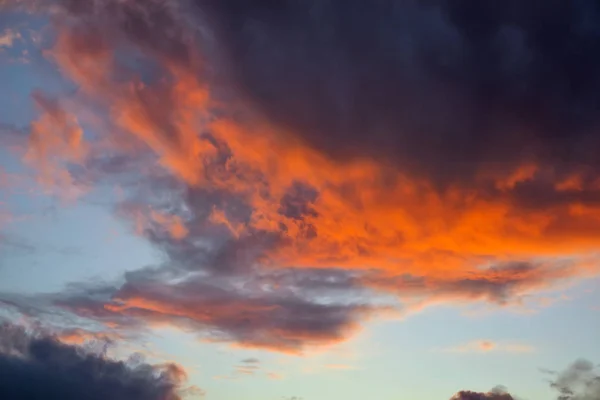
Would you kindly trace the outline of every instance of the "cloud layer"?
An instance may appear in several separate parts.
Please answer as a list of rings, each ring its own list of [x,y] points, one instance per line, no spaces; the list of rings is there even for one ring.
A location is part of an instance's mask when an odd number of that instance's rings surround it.
[[[46,299],[50,306],[116,329],[137,331],[154,324],[172,324],[209,340],[297,353],[308,347],[338,343],[359,329],[364,319],[391,311],[408,312],[434,303],[487,301],[499,305],[520,303],[528,294],[597,274],[596,252],[600,242],[600,193],[594,111],[598,105],[595,49],[600,43],[587,24],[599,16],[592,2],[551,3],[538,8],[515,1],[474,6],[461,2],[278,1],[77,1],[58,0],[9,2],[51,17],[55,41],[43,53],[77,89],[58,100],[39,92],[33,95],[41,116],[31,124],[27,162],[41,171],[40,183],[80,197],[100,186],[112,185],[120,190],[113,210],[164,255],[164,262],[91,292],[73,287]]]

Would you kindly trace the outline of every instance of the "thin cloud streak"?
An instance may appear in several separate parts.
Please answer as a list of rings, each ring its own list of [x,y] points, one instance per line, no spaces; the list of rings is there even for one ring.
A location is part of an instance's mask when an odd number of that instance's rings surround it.
[[[54,337],[38,332],[31,333],[18,326],[4,324],[0,326],[0,368],[2,372],[0,379],[0,397],[8,399],[21,400],[44,398],[79,399],[84,398],[93,399],[174,400],[182,399],[179,392],[187,376],[182,368],[174,364],[156,366],[140,363],[111,360],[101,353],[95,354],[87,352],[82,348],[62,343]]]
[[[527,344],[506,342],[499,342],[488,340],[477,340],[468,343],[456,346],[440,349],[441,352],[454,353],[497,353],[495,352],[504,353],[531,353],[535,351],[535,347]]]

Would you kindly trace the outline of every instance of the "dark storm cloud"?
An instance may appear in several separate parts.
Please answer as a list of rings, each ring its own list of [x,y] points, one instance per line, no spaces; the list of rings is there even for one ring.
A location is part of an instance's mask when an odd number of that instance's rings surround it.
[[[19,327],[5,324],[0,326],[0,398],[18,400],[51,399],[78,400],[83,399],[172,400],[180,399],[178,392],[184,373],[178,366],[171,365],[161,368],[141,363],[135,364],[112,360],[101,354],[88,353],[80,348],[63,344],[53,337],[40,334],[31,335]]]
[[[595,1],[525,1],[481,2],[436,0],[424,1],[383,1],[339,0],[279,1],[195,0],[203,23],[212,27],[220,50],[223,69],[252,104],[256,105],[269,119],[289,128],[312,145],[336,157],[369,156],[388,160],[413,173],[431,178],[437,182],[470,181],[481,168],[508,169],[524,161],[553,165],[560,171],[575,171],[587,166],[597,171],[600,136],[596,134],[600,101],[600,8]]]

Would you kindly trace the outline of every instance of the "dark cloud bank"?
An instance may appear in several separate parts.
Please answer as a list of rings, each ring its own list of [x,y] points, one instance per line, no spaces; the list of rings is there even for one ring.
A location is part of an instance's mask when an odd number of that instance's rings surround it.
[[[203,72],[239,93],[270,120],[287,127],[311,145],[337,158],[364,156],[381,158],[411,173],[448,183],[470,183],[482,166],[509,170],[526,160],[552,166],[556,175],[583,172],[588,179],[596,178],[600,140],[594,133],[600,86],[600,10],[595,1],[451,1],[265,0],[115,1],[60,1],[11,2],[15,4],[52,4],[64,20],[57,19],[77,33],[72,55],[91,53],[125,40],[153,60],[166,60],[193,70],[196,51],[208,55]],[[527,279],[466,279],[438,284],[418,276],[403,276],[381,282],[362,271],[301,270],[261,270],[258,266],[270,251],[286,244],[286,233],[252,229],[238,238],[224,227],[210,223],[211,209],[223,209],[229,221],[246,225],[253,211],[243,197],[220,190],[191,188],[174,179],[153,177],[152,182],[135,181],[133,204],[147,204],[185,220],[190,231],[185,238],[175,240],[158,227],[150,226],[144,234],[168,259],[162,268],[127,274],[121,284],[103,288],[100,300],[84,291],[62,293],[53,303],[81,315],[130,327],[161,318],[226,341],[298,352],[307,343],[340,341],[366,315],[375,310],[364,284],[416,296],[440,296],[457,296],[503,303],[527,287],[541,284],[541,268],[531,263],[498,266],[499,272],[512,272]],[[594,202],[600,199],[597,189],[559,195],[544,182],[534,182],[515,189],[516,197],[534,204],[576,200]],[[312,188],[297,184],[281,200],[279,213],[297,221],[314,214],[311,204],[320,195]],[[117,180],[138,167],[132,160],[99,158],[88,160],[87,167],[102,176]],[[231,156],[226,144],[215,143],[219,156],[206,166],[206,176],[221,173]],[[170,115],[156,128],[169,135]],[[249,173],[241,168],[228,172],[242,176]],[[124,203],[122,215],[131,218]],[[314,228],[307,227],[307,235],[315,235]]]
[[[272,121],[287,128],[313,146],[336,158],[371,157],[386,161],[411,174],[427,178],[438,184],[460,183],[470,185],[482,170],[509,171],[526,161],[550,167],[558,177],[577,171],[590,180],[598,176],[600,137],[596,134],[600,101],[600,6],[593,0],[557,1],[382,0],[375,2],[359,0],[256,0],[194,0],[133,2],[66,0],[46,3],[61,4],[65,12],[88,23],[102,20],[144,50],[200,72],[214,74],[215,81],[231,88]],[[552,195],[541,181],[532,187],[523,189],[522,197]],[[193,53],[201,51],[206,67],[199,68]],[[587,199],[600,199],[596,192],[587,194]]]
[[[101,352],[92,353],[81,348],[64,344],[53,337],[39,333],[32,334],[17,326],[2,324],[0,328],[0,398],[8,400],[35,400],[48,399],[81,400],[85,399],[94,400],[180,400],[179,393],[184,373],[177,365],[154,366],[134,361],[128,363],[109,359]]]
[[[551,1],[385,0],[380,1],[344,0],[275,1],[195,0],[196,5],[206,24],[212,28],[227,79],[236,83],[238,89],[271,120],[289,128],[313,146],[339,158],[366,156],[384,158],[412,173],[446,183],[469,183],[482,168],[509,169],[523,162],[533,162],[552,166],[559,174],[575,171],[598,172],[600,137],[597,133],[600,98],[600,7],[596,1]]]

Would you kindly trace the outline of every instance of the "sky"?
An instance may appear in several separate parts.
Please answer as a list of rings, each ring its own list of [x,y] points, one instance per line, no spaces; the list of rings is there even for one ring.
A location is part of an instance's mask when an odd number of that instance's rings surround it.
[[[595,1],[329,0],[0,0],[0,399],[257,400],[553,400],[600,400],[600,259],[600,110],[600,7]]]

